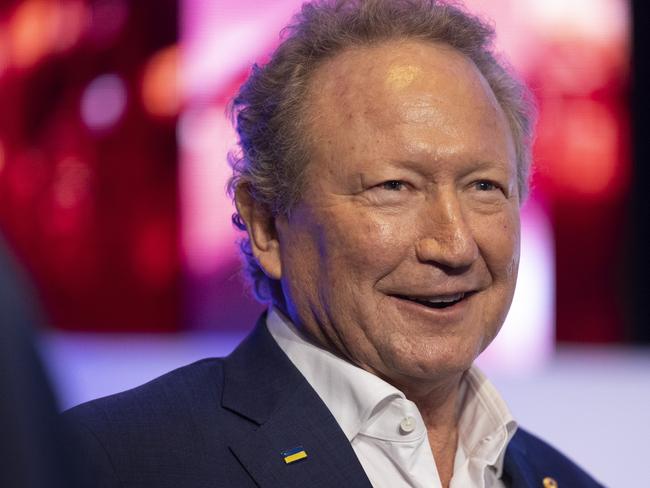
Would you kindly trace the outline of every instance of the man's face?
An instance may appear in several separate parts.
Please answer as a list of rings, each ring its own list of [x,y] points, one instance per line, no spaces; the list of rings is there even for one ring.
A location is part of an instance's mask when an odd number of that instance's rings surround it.
[[[312,78],[306,111],[308,122],[304,129],[313,150],[306,171],[306,187],[300,202],[287,217],[276,219],[282,285],[291,319],[314,340],[331,351],[397,385],[427,383],[462,373],[493,339],[504,320],[514,292],[519,256],[519,201],[513,140],[506,119],[490,88],[471,61],[449,47],[412,41],[349,50],[324,63]]]

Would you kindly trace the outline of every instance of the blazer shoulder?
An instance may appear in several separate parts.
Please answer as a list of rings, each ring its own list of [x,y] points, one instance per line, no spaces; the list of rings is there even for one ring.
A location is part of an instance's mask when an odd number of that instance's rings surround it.
[[[548,476],[556,480],[559,486],[565,486],[591,488],[599,488],[603,486],[567,456],[545,441],[524,429],[519,428],[507,448],[506,460],[521,459],[541,478]]]
[[[133,389],[84,403],[64,412],[63,417],[76,444],[83,454],[85,477],[94,481],[87,485],[105,488],[129,486],[202,486],[197,480],[213,478],[229,471],[226,465],[228,439],[233,422],[221,407],[221,395],[223,383],[222,359],[206,359],[177,369]],[[213,453],[214,457],[208,462],[206,452]]]
[[[141,440],[147,438],[152,442],[156,439],[172,438],[201,422],[214,418],[219,410],[223,382],[222,359],[203,359],[165,374],[137,387],[118,393],[86,402],[72,408],[63,413],[64,420],[71,430],[87,434],[106,448],[128,444],[134,444],[135,439]]]

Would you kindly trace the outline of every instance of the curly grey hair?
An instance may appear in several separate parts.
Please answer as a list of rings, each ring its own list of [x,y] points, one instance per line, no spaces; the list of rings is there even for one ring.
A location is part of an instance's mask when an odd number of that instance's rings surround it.
[[[447,44],[472,60],[488,82],[507,118],[515,141],[520,199],[524,200],[528,190],[533,130],[536,114],[532,97],[523,83],[519,81],[505,62],[496,56],[493,49],[494,29],[488,24],[467,12],[461,5],[441,0],[315,0],[303,5],[301,10],[282,32],[282,41],[266,65],[253,65],[251,74],[232,101],[230,109],[239,137],[239,151],[228,154],[233,173],[228,185],[228,190],[233,199],[237,188],[243,188],[273,216],[286,215],[300,198],[305,166],[309,158],[307,139],[301,131],[305,101],[311,76],[324,61],[349,48],[377,44],[384,41],[412,39]],[[253,255],[249,238],[244,236],[239,243],[245,264],[245,272],[252,283],[255,296],[263,303],[281,295],[280,284],[265,275]],[[241,230],[246,230],[245,223],[236,212],[232,223]]]

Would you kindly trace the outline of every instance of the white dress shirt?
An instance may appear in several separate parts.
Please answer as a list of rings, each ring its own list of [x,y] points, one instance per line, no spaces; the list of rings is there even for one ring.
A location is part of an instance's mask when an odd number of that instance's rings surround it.
[[[268,313],[267,326],[272,336],[317,393],[331,412],[350,442],[367,476],[375,488],[390,488],[413,487],[440,488],[441,484],[423,420],[417,406],[400,391],[380,378],[305,340],[292,323],[275,308]],[[458,427],[458,442],[450,488],[501,488],[505,486],[501,479],[505,450],[516,429],[517,425],[504,402],[494,387],[476,367],[472,367],[463,377],[461,384],[461,410]]]

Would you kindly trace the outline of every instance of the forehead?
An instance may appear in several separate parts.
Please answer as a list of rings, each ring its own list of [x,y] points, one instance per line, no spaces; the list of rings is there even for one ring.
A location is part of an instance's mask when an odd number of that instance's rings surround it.
[[[451,90],[458,95],[464,95],[473,90],[493,98],[492,92],[482,75],[470,59],[446,44],[412,40],[388,41],[370,46],[361,46],[348,49],[328,60],[317,69],[312,79],[310,92],[312,96],[333,96],[346,98],[353,97],[368,101],[374,100],[377,95],[392,96],[403,94],[407,90],[447,91]],[[464,80],[462,84],[448,84],[451,79]]]
[[[489,85],[473,62],[461,53],[444,44],[409,40],[405,41],[389,41],[373,46],[351,48],[326,61],[316,71],[311,79],[306,103],[307,135],[319,143],[330,133],[340,133],[340,128],[388,131],[400,125],[434,125],[437,132],[447,137],[448,144],[455,137],[466,137],[468,134],[453,134],[461,128],[466,132],[484,137],[490,133],[509,133],[506,118]]]

